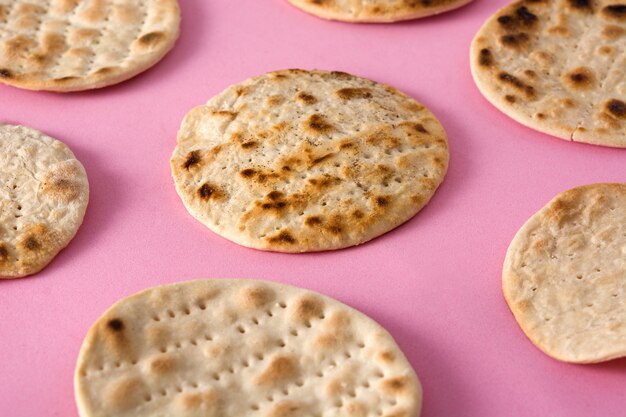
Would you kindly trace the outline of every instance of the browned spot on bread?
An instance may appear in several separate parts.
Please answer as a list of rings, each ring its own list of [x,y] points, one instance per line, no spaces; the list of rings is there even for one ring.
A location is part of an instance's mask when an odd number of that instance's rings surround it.
[[[339,146],[340,149],[343,150],[350,149],[354,149],[357,147],[357,143],[354,141],[348,139],[343,141],[342,141]]]
[[[70,81],[78,79],[80,77],[72,76],[65,76],[67,77],[63,77],[54,79],[55,82],[60,83],[66,83]]]
[[[183,167],[188,170],[192,167],[196,166],[197,165],[201,162],[201,159],[200,152],[196,150],[189,153],[186,158],[185,163],[184,161]]]
[[[580,67],[571,71],[563,76],[563,79],[566,86],[572,89],[579,90],[585,90],[593,87],[595,83],[595,78],[593,72],[588,68],[584,67]]]
[[[314,340],[315,345],[319,348],[330,351],[335,350],[341,346],[351,341],[353,337],[350,326],[350,318],[344,311],[335,311],[327,319],[323,321],[324,330],[319,333]]]
[[[527,70],[524,71],[524,75],[528,77],[529,78],[536,78],[537,75],[535,71],[527,69]]]
[[[241,144],[241,147],[244,149],[250,149],[254,148],[258,146],[258,142],[254,141],[249,141]]]
[[[367,99],[372,98],[372,94],[370,88],[343,88],[336,91],[337,96],[342,99],[346,100],[359,99]]]
[[[374,198],[377,205],[381,207],[385,207],[389,205],[391,201],[391,197],[389,196],[379,196]]]
[[[613,115],[619,118],[626,118],[626,103],[623,101],[615,99],[612,99],[606,103],[606,109]]]
[[[362,219],[365,215],[361,210],[357,209],[354,209],[350,215],[350,216],[356,219]]]
[[[107,323],[107,328],[114,332],[120,332],[124,330],[125,328],[124,324],[122,320],[118,318],[113,318],[115,319],[110,319]]]
[[[621,21],[626,21],[626,4],[614,4],[604,7],[602,10],[602,14],[607,17]]]
[[[324,116],[316,114],[314,114],[309,117],[305,123],[305,130],[310,133],[316,134],[316,135],[329,133],[334,129],[332,125],[328,122]]]
[[[302,323],[306,323],[315,318],[319,318],[323,315],[324,307],[324,302],[320,298],[313,295],[306,295],[297,300],[295,304],[294,318],[298,321]]]
[[[197,415],[199,414],[205,416],[221,416],[220,411],[222,406],[220,397],[217,391],[211,387],[201,392],[197,392],[181,393],[176,399],[177,406],[184,411],[185,415]]]
[[[521,33],[503,35],[500,39],[502,44],[508,47],[517,49],[524,45],[529,39],[528,35],[523,32],[519,32]]]
[[[142,395],[144,389],[144,385],[142,381],[139,377],[123,377],[113,380],[108,384],[104,391],[104,397],[106,408],[115,412],[120,412],[132,409],[138,405],[143,400]]]
[[[260,375],[257,376],[256,383],[260,385],[269,385],[274,386],[289,382],[296,378],[300,372],[298,363],[294,357],[285,355],[276,355],[270,362]]]
[[[280,95],[272,95],[268,97],[267,97],[266,101],[269,106],[275,106],[279,105],[284,101],[284,97]]]
[[[240,170],[240,175],[245,178],[251,178],[255,176],[257,174],[257,170],[250,168],[248,168],[241,171]]]
[[[309,166],[310,167],[312,167],[325,161],[327,161],[327,160],[335,155],[334,153],[330,153],[311,159]]]
[[[260,308],[266,305],[274,299],[274,292],[270,289],[264,286],[255,286],[253,287],[248,287],[242,290],[240,294],[241,303],[244,308],[251,309],[251,308],[256,309]]]
[[[0,262],[5,261],[8,259],[9,255],[8,249],[4,243],[0,243]]]
[[[292,245],[297,243],[297,240],[287,231],[280,231],[279,233],[269,237],[267,239],[270,243],[280,245]]]
[[[488,48],[484,48],[480,50],[479,59],[479,63],[481,66],[485,66],[487,67],[492,66],[494,62],[493,55],[489,49]]]
[[[341,179],[338,177],[327,175],[317,177],[309,178],[308,182],[313,190],[319,192],[321,191],[337,185],[341,183]]]
[[[410,383],[408,377],[393,377],[385,379],[381,382],[381,388],[385,394],[395,396],[402,394],[408,389]]]
[[[31,235],[23,239],[21,243],[22,248],[32,251],[34,251],[41,248],[41,244],[35,236]]]
[[[505,95],[504,99],[510,103],[515,103],[516,101],[516,97],[513,95]]]
[[[303,417],[306,415],[306,411],[302,405],[302,404],[295,401],[289,400],[283,400],[273,406],[265,417]]]
[[[216,110],[211,112],[211,114],[215,116],[224,117],[233,119],[239,114],[236,112],[225,110]]]
[[[571,8],[577,10],[587,12],[593,12],[593,8],[591,0],[568,0],[568,3]]]
[[[158,375],[164,375],[170,373],[175,370],[176,366],[176,359],[170,355],[165,354],[163,355],[159,355],[152,359],[149,364],[149,368],[151,373]]]
[[[516,77],[506,72],[502,72],[498,75],[498,79],[504,83],[513,87],[520,91],[524,92],[527,97],[530,98],[534,97],[535,93],[534,88],[531,86],[526,84]]]
[[[13,76],[11,71],[5,68],[1,68],[0,71],[0,78],[4,78],[9,79],[7,78],[12,78]]]
[[[281,192],[277,191],[271,191],[267,196],[270,200],[275,201],[282,199],[284,196],[285,195]]]
[[[235,91],[235,92],[238,97],[240,96],[244,96],[250,93],[251,88],[248,86],[238,86]]]
[[[355,78],[354,76],[345,72],[339,71],[332,71],[330,74],[331,78],[333,78],[343,80],[351,80]],[[327,2],[329,1],[327,0],[326,0]]]
[[[616,39],[626,34],[626,29],[619,26],[613,25],[609,25],[604,27],[602,31],[602,36],[610,40]],[[609,50],[612,52],[613,48],[607,45],[602,45],[601,49]]]
[[[165,38],[165,34],[161,32],[152,32],[145,34],[138,39],[138,41],[141,45],[146,46],[153,46],[160,42],[161,40]]]
[[[305,219],[305,224],[310,227],[318,226],[322,224],[323,222],[323,217],[319,216],[310,216]]]
[[[537,16],[531,12],[526,6],[521,6],[516,9],[513,15],[504,15],[500,16],[497,20],[500,26],[506,30],[509,31],[517,29],[521,27],[530,28],[536,24],[538,20]]]
[[[205,182],[197,191],[197,195],[202,199],[207,201],[212,199],[215,200],[220,200],[224,198],[225,194],[223,190],[219,187],[211,183]]]
[[[112,67],[103,67],[94,72],[94,74],[103,75],[108,74],[116,70]]]
[[[389,364],[393,363],[396,359],[396,355],[391,351],[382,351],[377,354],[377,358],[382,362]]]
[[[543,118],[544,120],[547,116],[543,113],[540,112],[535,114],[536,118],[543,120]]]
[[[338,235],[342,233],[343,231],[343,224],[342,219],[340,215],[333,215],[328,222],[324,225],[324,229],[326,230],[330,233],[334,235]]]
[[[318,101],[316,97],[309,93],[300,91],[296,96],[296,99],[301,102],[305,104],[310,105],[314,104]]]
[[[41,190],[47,197],[64,201],[68,203],[78,198],[83,190],[82,185],[74,179],[80,174],[78,167],[71,165],[64,165],[47,173],[44,178],[41,185]]]

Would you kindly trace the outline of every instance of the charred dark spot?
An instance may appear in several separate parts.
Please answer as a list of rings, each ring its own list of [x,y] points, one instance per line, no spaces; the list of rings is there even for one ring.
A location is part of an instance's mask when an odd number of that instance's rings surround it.
[[[518,47],[526,42],[530,39],[526,33],[520,32],[521,33],[503,35],[500,39],[503,44],[510,47]]]
[[[35,250],[39,248],[40,247],[40,243],[37,241],[35,237],[31,236],[29,236],[24,242],[24,247],[30,250]]]
[[[607,110],[612,114],[617,117],[622,118],[626,117],[626,103],[620,100],[615,99],[611,99],[606,105]]]
[[[336,93],[338,97],[345,100],[358,99],[367,99],[372,98],[372,94],[370,89],[366,88],[342,88],[344,89],[337,90]]]
[[[419,132],[422,133],[428,133],[427,129],[421,124],[420,123],[416,123],[414,126],[414,129]]]
[[[506,95],[504,99],[510,103],[515,103],[516,101],[516,97],[513,95]]]
[[[159,42],[163,37],[164,39],[164,34],[160,32],[151,32],[142,36],[138,39],[139,43],[146,46],[150,46],[155,44]]]
[[[254,176],[257,172],[255,169],[248,168],[241,171],[240,170],[240,175],[241,175],[246,178],[250,178]]]
[[[505,72],[501,72],[498,77],[501,81],[514,87],[519,90],[523,91],[528,97],[533,97],[535,93],[534,88],[531,86],[527,85],[516,77],[512,75]]]
[[[247,141],[249,142],[242,143],[241,146],[244,149],[249,149],[257,146],[259,144],[255,141]]]
[[[311,165],[315,165],[320,163],[324,161],[333,156],[333,154],[327,154],[320,157],[313,159]]]
[[[215,199],[221,199],[224,195],[223,191],[218,187],[214,185],[207,182],[200,187],[197,191],[198,196],[204,200]]]
[[[538,21],[538,20],[537,16],[530,12],[527,7],[524,6],[520,7],[516,10],[516,15],[520,22],[521,22],[526,26],[531,26]]]
[[[537,113],[536,116],[538,119],[545,119],[546,117],[546,115],[542,113]]]
[[[602,9],[602,13],[606,16],[611,18],[615,18],[619,20],[626,20],[626,4],[615,4],[607,6]]]
[[[193,166],[197,165],[200,161],[201,160],[199,151],[192,151],[187,155],[187,159],[183,165],[184,168],[188,170]]]
[[[295,238],[288,232],[287,231],[283,231],[279,233],[279,234],[269,238],[268,240],[272,243],[287,244],[294,244],[297,242]]]
[[[269,209],[273,208],[273,204],[271,203],[265,203],[260,206],[264,209]]]
[[[3,261],[7,259],[8,257],[8,251],[4,245],[5,244],[0,244],[0,261]]]
[[[354,148],[356,146],[354,142],[345,142],[340,144],[340,149],[347,149]]]
[[[3,68],[1,69],[0,70],[0,78],[12,78],[12,73],[10,70]]]
[[[380,197],[376,197],[376,204],[382,207],[387,206],[389,203],[389,199],[386,197],[378,196]]]
[[[111,330],[115,332],[119,332],[124,330],[125,327],[123,321],[119,319],[115,318],[116,319],[112,319],[107,322],[107,327]]]
[[[322,218],[318,216],[311,216],[306,219],[305,220],[305,224],[308,226],[316,226],[322,224],[323,222]]]
[[[592,5],[590,0],[568,0],[571,7],[578,10],[585,11],[592,11]]]
[[[291,168],[289,166],[285,165],[280,168],[284,171],[291,171]]]
[[[515,20],[512,16],[508,15],[503,15],[499,17],[498,18],[497,20],[500,25],[504,27],[510,27],[515,24]]]
[[[578,89],[588,88],[592,86],[594,78],[594,76],[590,69],[583,67],[578,68],[573,70],[573,71],[566,75],[566,82],[570,87]]]
[[[493,56],[490,50],[486,48],[482,48],[480,52],[479,59],[479,64],[483,66],[489,66],[493,65]]]

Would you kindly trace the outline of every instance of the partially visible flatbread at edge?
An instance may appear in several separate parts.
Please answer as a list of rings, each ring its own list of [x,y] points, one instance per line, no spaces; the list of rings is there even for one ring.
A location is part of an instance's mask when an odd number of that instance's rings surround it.
[[[276,283],[250,280],[206,280],[181,283],[149,289],[116,303],[99,318],[89,331],[80,350],[75,376],[75,393],[81,417],[317,417],[419,417],[422,401],[421,385],[414,371],[390,334],[370,318],[337,301],[311,291]]]
[[[17,278],[36,273],[46,266],[72,239],[82,223],[89,197],[89,186],[84,168],[65,144],[31,128],[0,124],[0,278]]]
[[[156,64],[173,46],[179,34],[180,14],[178,0],[0,0],[0,82],[25,89],[67,92],[98,88],[118,83],[128,79]]]
[[[325,19],[350,22],[375,23],[384,23],[421,18],[449,11],[470,3],[473,0],[287,0],[293,5],[309,13]]]
[[[341,72],[285,70],[262,75],[233,86],[187,114],[179,131],[171,165],[176,188],[189,212],[211,230],[241,245],[259,249],[286,252],[299,252],[337,249],[363,243],[392,229],[408,220],[426,205],[443,179],[447,169],[449,156],[446,134],[438,121],[428,109],[396,89]]]
[[[496,107],[515,120],[529,127],[569,141],[582,142],[615,147],[626,147],[626,0],[525,0],[515,2],[494,14],[478,32],[471,47],[471,68],[476,83],[483,95]]]
[[[563,361],[581,363],[593,363],[626,356],[626,184],[591,184],[569,190],[558,195],[536,214],[532,216],[516,235],[508,250],[503,270],[503,291],[508,304],[520,326],[533,343],[548,355]]]

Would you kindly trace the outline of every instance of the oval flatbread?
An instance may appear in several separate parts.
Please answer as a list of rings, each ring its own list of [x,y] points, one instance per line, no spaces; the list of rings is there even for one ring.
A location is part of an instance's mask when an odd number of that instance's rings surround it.
[[[626,184],[593,184],[572,189],[557,196],[526,223],[517,234],[509,247],[503,269],[503,289],[506,300],[520,326],[533,343],[550,356],[566,362],[588,363],[604,361],[626,355]]]
[[[421,386],[412,368],[392,338],[382,327],[366,316],[339,302],[311,291],[274,283],[249,280],[206,280],[187,282],[150,289],[120,301],[103,314],[90,330],[80,351],[75,376],[75,393],[81,417],[133,416],[207,417],[244,416],[274,417],[289,416],[337,416],[390,416],[418,417],[421,409]]]
[[[377,23],[392,22],[420,18],[437,14],[455,9],[471,2],[473,0],[287,0],[293,5],[309,13],[325,19],[353,22],[366,22]]]
[[[230,87],[203,106],[193,109],[183,121],[171,162],[176,189],[190,213],[213,231],[244,246],[283,252],[299,252],[335,249],[363,243],[394,228],[409,219],[425,206],[443,179],[448,166],[448,149],[445,131],[431,112],[411,98],[390,87],[344,73],[319,71],[285,70],[263,75]]]
[[[474,79],[481,92],[492,104],[512,118],[529,127],[566,140],[616,147],[626,147],[626,0],[526,0],[515,2],[499,11],[488,20],[476,36],[471,47],[471,66]]]
[[[179,34],[180,16],[177,0],[119,0],[0,0],[0,82],[25,89],[66,92],[98,88],[121,82],[147,69],[159,61],[173,46]]]
[[[22,126],[0,125],[0,278],[16,278],[36,273],[46,266],[73,238],[82,222],[88,202],[89,192],[87,177],[83,167],[66,145],[35,130]]]

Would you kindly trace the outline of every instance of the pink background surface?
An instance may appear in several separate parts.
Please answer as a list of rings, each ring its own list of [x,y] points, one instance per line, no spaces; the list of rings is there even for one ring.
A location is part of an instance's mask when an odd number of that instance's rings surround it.
[[[584,183],[626,180],[626,151],[565,142],[533,131],[510,120],[486,102],[474,86],[468,67],[468,45],[483,21],[506,1],[480,0],[458,11],[419,21],[389,25],[358,25],[326,22],[296,10],[282,0],[181,0],[183,23],[181,38],[173,51],[152,70],[121,85],[92,92],[63,95],[0,87],[0,120],[33,126],[67,143],[86,167],[91,185],[91,199],[85,221],[76,238],[45,271],[32,278],[0,283],[0,417],[76,416],[72,382],[75,360],[83,337],[94,320],[116,300],[150,286],[203,277],[243,277],[269,279],[317,290],[358,308],[384,325],[395,337],[417,371],[424,387],[423,417],[466,416],[626,416],[626,359],[588,367],[559,363],[535,349],[517,326],[500,293],[501,266],[508,243],[523,222],[558,192]],[[168,166],[178,127],[185,113],[231,84],[266,71],[291,67],[343,70],[396,86],[432,109],[447,129],[451,150],[450,172],[431,204],[406,225],[363,246],[336,252],[302,255],[266,253],[240,247],[213,234],[189,216],[175,193]]]

